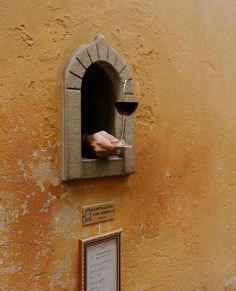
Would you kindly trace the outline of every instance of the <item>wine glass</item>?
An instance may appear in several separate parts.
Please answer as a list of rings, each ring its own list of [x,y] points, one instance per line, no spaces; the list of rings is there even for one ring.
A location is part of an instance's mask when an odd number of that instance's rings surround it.
[[[134,113],[138,106],[137,98],[138,98],[140,93],[139,86],[139,82],[136,81],[131,79],[127,79],[122,81],[121,86],[121,93],[117,100],[115,102],[115,107],[118,112],[121,116],[122,120],[122,126],[120,139],[118,143],[117,143],[119,147],[121,147],[128,148],[133,146],[126,143],[124,137],[125,133],[126,121],[128,117],[129,116]]]

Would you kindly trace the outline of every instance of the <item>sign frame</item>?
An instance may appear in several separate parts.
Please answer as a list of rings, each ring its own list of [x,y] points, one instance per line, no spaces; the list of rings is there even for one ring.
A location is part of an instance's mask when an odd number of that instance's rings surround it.
[[[91,205],[87,205],[82,207],[82,218],[83,226],[86,226],[92,224],[99,223],[110,220],[113,220],[115,216],[115,202],[113,201],[109,201],[111,202],[100,203]]]
[[[115,247],[116,265],[115,267],[116,271],[116,289],[113,291],[121,291],[121,237],[122,229],[118,229],[111,232],[100,235],[95,236],[84,239],[80,239],[79,242],[79,286],[78,290],[81,291],[88,291],[86,284],[88,276],[87,261],[88,254],[90,245],[91,246],[96,247],[105,242],[113,241],[114,239],[115,243]]]

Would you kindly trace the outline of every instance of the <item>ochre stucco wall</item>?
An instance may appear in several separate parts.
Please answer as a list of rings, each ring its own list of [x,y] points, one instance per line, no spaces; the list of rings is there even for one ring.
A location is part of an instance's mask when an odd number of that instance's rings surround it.
[[[236,2],[232,0],[223,1],[189,0],[90,1],[73,0],[15,1],[0,0],[0,21],[0,113],[0,229],[1,233],[0,250],[0,290],[76,290],[78,282],[78,259],[77,240],[81,238],[123,227],[122,272],[122,291],[158,290],[163,291],[208,290],[236,290],[236,97]],[[81,181],[64,184],[60,182],[61,90],[61,75],[69,55],[77,48],[93,39],[97,33],[103,33],[112,45],[126,60],[134,77],[140,80],[142,91],[136,124],[137,150],[137,173],[126,178],[120,177]],[[116,201],[117,211],[115,220],[86,227],[81,227],[81,206],[112,200]]]

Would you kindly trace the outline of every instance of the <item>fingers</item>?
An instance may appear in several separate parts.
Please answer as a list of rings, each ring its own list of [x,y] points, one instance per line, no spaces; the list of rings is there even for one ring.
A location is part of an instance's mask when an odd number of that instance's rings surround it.
[[[96,152],[98,152],[102,154],[104,156],[109,157],[107,156],[111,155],[115,154],[117,150],[119,147],[116,145],[110,142],[111,141],[105,138],[101,139],[97,144],[97,148]]]
[[[118,142],[119,140],[110,134],[105,131],[100,131],[102,132],[99,132],[103,137],[107,139],[112,143]]]
[[[87,137],[86,141],[92,153],[94,153],[97,157],[102,158],[107,158],[108,156],[116,154],[116,152],[120,147],[116,144],[119,140],[114,137],[108,133],[104,131],[100,131]]]
[[[116,150],[111,150],[113,149],[97,146],[93,148],[93,150],[96,156],[100,158],[106,158],[111,155],[114,155],[116,152]]]

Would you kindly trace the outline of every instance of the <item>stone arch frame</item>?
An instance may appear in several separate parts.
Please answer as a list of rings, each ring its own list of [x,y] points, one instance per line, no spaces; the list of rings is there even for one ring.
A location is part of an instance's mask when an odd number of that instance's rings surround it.
[[[127,79],[133,79],[126,63],[122,58],[109,44],[103,35],[99,34],[94,40],[87,44],[82,46],[71,55],[63,73],[63,90],[62,113],[62,180],[67,180],[91,178],[130,174],[135,172],[135,156],[134,147],[125,149],[121,157],[116,156],[105,160],[97,159],[87,159],[82,157],[81,152],[81,90],[84,74],[91,64],[101,62],[111,65],[119,77],[120,81]],[[127,119],[126,136],[128,142],[134,144],[135,140],[135,118],[134,115]],[[115,135],[119,136],[121,125],[121,119],[118,113],[114,113]]]

